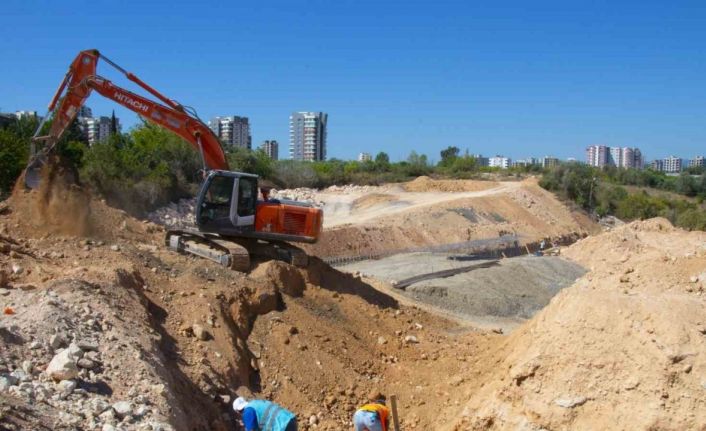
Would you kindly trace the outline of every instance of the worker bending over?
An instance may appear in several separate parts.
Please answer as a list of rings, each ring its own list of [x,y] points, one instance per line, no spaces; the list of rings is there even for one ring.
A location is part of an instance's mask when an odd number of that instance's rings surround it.
[[[297,423],[295,415],[281,406],[269,401],[263,400],[254,400],[248,401],[242,397],[237,397],[233,403],[233,408],[240,416],[246,431],[297,431]]]
[[[360,407],[355,413],[353,419],[355,431],[385,431],[389,430],[390,411],[385,404],[386,400],[385,396],[378,392],[373,392],[370,397],[371,402]]]

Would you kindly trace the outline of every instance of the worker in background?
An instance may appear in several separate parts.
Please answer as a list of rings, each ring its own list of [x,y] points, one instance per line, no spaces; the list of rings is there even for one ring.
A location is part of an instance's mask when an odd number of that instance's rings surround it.
[[[237,397],[233,403],[233,408],[237,415],[238,413],[246,431],[297,431],[297,423],[295,415],[281,406],[269,401],[263,400],[252,400],[248,401],[242,397]]]
[[[355,413],[353,419],[355,431],[386,431],[389,429],[390,411],[386,405],[386,397],[378,392],[373,392],[369,398],[371,402],[360,407]]]
[[[266,202],[270,199],[269,198],[271,192],[271,188],[269,187],[261,187],[260,189],[263,199],[264,202]]]

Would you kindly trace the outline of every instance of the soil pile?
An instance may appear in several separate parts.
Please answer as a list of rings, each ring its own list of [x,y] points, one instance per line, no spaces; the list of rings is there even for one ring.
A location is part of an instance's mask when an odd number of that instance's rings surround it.
[[[404,189],[409,192],[471,192],[484,190],[496,187],[498,183],[491,181],[461,180],[440,180],[432,179],[427,176],[420,176],[413,180],[404,184]]]
[[[587,238],[572,246],[563,254],[590,268],[590,272],[553,298],[549,306],[511,335],[499,346],[490,350],[480,361],[494,366],[478,377],[481,381],[452,427],[442,429],[466,430],[615,429],[663,429],[668,430],[705,429],[706,418],[706,232],[687,232],[673,228],[664,218],[629,224],[602,235]],[[484,369],[480,364],[475,372]]]

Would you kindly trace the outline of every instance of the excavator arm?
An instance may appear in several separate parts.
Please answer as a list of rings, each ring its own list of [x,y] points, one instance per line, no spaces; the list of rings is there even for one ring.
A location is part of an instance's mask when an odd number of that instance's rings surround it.
[[[100,94],[135,112],[143,118],[170,130],[184,139],[200,152],[206,168],[228,170],[228,163],[220,142],[206,124],[185,110],[183,106],[167,98],[135,76],[103,56],[96,50],[81,51],[72,62],[66,75],[49,105],[49,111],[54,113],[52,125],[47,136],[38,136],[42,125],[37,130],[33,139],[33,153],[36,153],[34,146],[37,141],[48,141],[43,152],[35,155],[29,165],[25,181],[28,186],[34,188],[38,183],[38,172],[46,157],[53,149],[61,136],[78,114],[79,109],[94,90]],[[160,100],[162,104],[117,86],[110,81],[96,74],[98,60],[101,58],[124,74],[128,78]]]

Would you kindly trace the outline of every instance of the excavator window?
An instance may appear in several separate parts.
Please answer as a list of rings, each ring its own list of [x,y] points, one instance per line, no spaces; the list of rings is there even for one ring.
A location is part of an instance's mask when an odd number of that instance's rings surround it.
[[[223,219],[228,219],[229,217],[234,181],[234,177],[222,176],[214,176],[211,181],[207,192],[204,199],[202,214],[205,218],[212,220]]]
[[[253,178],[243,177],[239,178],[238,205],[237,212],[239,217],[245,217],[254,215],[256,209],[257,187],[257,180]]]

